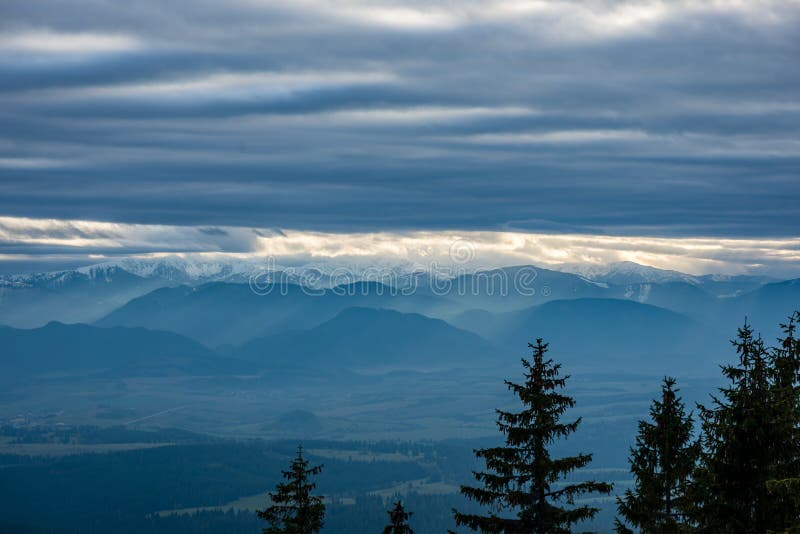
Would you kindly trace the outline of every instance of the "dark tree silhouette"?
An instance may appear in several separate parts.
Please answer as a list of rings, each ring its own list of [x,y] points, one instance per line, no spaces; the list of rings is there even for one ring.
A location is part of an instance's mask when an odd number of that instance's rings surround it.
[[[691,414],[687,414],[682,400],[678,397],[675,379],[667,377],[663,379],[661,399],[653,401],[650,410],[651,421],[640,421],[635,447],[631,448],[630,469],[634,477],[634,487],[625,491],[624,496],[617,498],[618,511],[627,523],[639,529],[641,533],[684,532],[691,529],[687,516],[691,508],[687,495],[691,474],[695,467],[699,452],[699,443],[692,439],[693,425]],[[631,532],[622,522],[617,521],[617,532]]]
[[[257,512],[258,517],[268,522],[269,526],[263,529],[263,534],[313,534],[318,532],[323,528],[325,509],[322,497],[311,495],[317,484],[309,481],[309,477],[318,475],[321,471],[323,466],[308,467],[309,461],[304,458],[302,446],[298,446],[297,455],[292,462],[288,471],[283,471],[282,476],[286,481],[277,484],[275,491],[269,494],[272,505],[265,510]]]
[[[544,358],[549,346],[540,339],[528,346],[533,350],[532,360],[522,359],[525,381],[522,385],[507,381],[506,385],[522,402],[524,409],[517,413],[498,410],[498,427],[505,436],[505,446],[476,450],[474,454],[485,461],[487,471],[473,473],[481,487],[461,486],[462,495],[490,508],[488,515],[468,514],[454,510],[456,524],[485,533],[567,533],[573,524],[593,517],[599,509],[588,506],[574,506],[574,497],[593,492],[608,494],[613,489],[610,484],[592,481],[571,484],[558,482],[570,473],[587,465],[592,459],[592,454],[581,454],[571,457],[551,458],[549,449],[555,440],[567,437],[577,429],[581,418],[562,424],[560,419],[568,409],[574,406],[574,399],[557,391],[564,388],[568,376],[560,376],[560,365]]]
[[[747,533],[781,529],[780,520],[775,514],[774,499],[767,486],[767,481],[778,478],[776,470],[776,449],[781,443],[779,416],[772,401],[771,368],[769,354],[760,337],[755,337],[752,328],[746,323],[738,331],[738,338],[732,341],[739,358],[738,364],[723,366],[722,370],[730,385],[719,389],[721,396],[712,396],[711,408],[698,404],[702,421],[702,450],[699,467],[694,474],[692,496],[697,508],[693,514],[701,530],[709,532]]]
[[[768,493],[772,496],[775,509],[773,513],[779,516],[781,522],[784,526],[793,525],[800,532],[800,340],[796,336],[797,327],[800,322],[800,312],[797,311],[788,318],[786,323],[780,325],[784,336],[778,339],[779,345],[772,350],[772,398],[777,416],[777,434],[782,437],[780,444],[776,448],[776,479],[767,482]]]
[[[413,512],[406,512],[401,501],[397,501],[391,510],[386,511],[390,518],[390,524],[383,529],[383,534],[413,534],[413,531],[410,527],[407,522],[410,516],[413,515]]]

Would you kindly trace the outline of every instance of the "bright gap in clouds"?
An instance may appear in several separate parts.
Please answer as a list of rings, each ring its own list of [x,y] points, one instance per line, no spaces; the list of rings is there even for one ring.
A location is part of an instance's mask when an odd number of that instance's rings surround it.
[[[454,265],[473,270],[525,264],[554,268],[572,264],[597,265],[626,261],[693,274],[732,274],[753,273],[795,278],[800,272],[800,238],[750,239],[687,238],[533,233],[514,231],[394,231],[342,233],[218,226],[210,227],[128,224],[88,221],[0,217],[0,243],[8,253],[0,255],[0,262],[52,262],[60,258],[87,263],[97,263],[130,256],[149,257],[173,254],[189,255],[201,260],[259,260],[270,257],[285,265],[330,264],[366,267],[374,265],[421,269]]]
[[[40,30],[19,32],[8,35],[0,36],[0,52],[5,51],[15,53],[50,54],[95,54],[128,52],[141,49],[143,45],[139,39],[130,35],[86,32],[72,33],[57,32],[46,28]]]

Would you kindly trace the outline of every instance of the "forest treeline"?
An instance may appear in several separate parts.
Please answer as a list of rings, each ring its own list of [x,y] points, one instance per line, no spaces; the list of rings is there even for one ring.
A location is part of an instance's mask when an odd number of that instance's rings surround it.
[[[796,312],[781,326],[782,334],[775,346],[768,346],[746,321],[732,342],[737,357],[735,363],[721,367],[726,384],[695,410],[688,410],[681,398],[675,378],[664,377],[660,396],[651,402],[649,417],[641,421],[628,459],[634,484],[616,499],[618,516],[615,525],[617,532],[668,533],[698,532],[719,533],[800,533],[800,340],[797,335],[800,312]],[[531,357],[522,359],[523,381],[504,383],[520,402],[519,411],[497,410],[497,425],[505,444],[473,451],[486,468],[474,472],[475,485],[461,485],[461,493],[478,507],[467,511],[452,509],[455,525],[486,534],[567,533],[598,514],[590,498],[612,494],[613,484],[571,476],[589,464],[593,456],[589,452],[557,457],[551,454],[554,443],[578,430],[582,418],[569,418],[576,401],[564,392],[569,376],[561,373],[561,365],[548,356],[549,346],[540,338],[530,345]],[[301,447],[259,517],[267,522],[263,534],[315,534],[325,525],[325,502],[315,491],[314,477],[322,472],[323,465],[310,465]],[[383,534],[413,534],[413,513],[397,500],[388,511]]]

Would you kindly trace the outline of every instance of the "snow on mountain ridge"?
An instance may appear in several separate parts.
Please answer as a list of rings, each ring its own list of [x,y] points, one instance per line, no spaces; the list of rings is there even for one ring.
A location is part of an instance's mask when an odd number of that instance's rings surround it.
[[[699,278],[679,271],[660,269],[627,261],[599,265],[595,264],[565,264],[558,266],[559,270],[577,275],[592,281],[616,284],[647,283],[683,282],[698,286],[702,284]]]
[[[210,282],[224,282],[247,283],[253,276],[269,272],[279,273],[282,281],[320,287],[344,284],[364,280],[378,281],[401,286],[437,278],[452,278],[460,273],[433,272],[411,262],[365,262],[327,261],[299,266],[276,265],[265,258],[203,255],[171,255],[154,257],[130,257],[91,265],[72,270],[0,276],[0,287],[28,287],[66,283],[77,278],[97,281],[110,282],[122,276],[133,276],[141,278],[162,280],[169,284],[200,284]],[[665,270],[629,262],[618,262],[604,265],[590,264],[564,264],[554,268],[559,271],[576,275],[598,286],[681,282],[700,287],[708,286],[709,282],[732,282],[741,277],[728,275],[711,275],[695,276],[672,270]]]
[[[0,287],[25,288],[40,286],[54,287],[67,284],[76,280],[97,281],[109,283],[123,275],[131,276],[133,274],[117,266],[110,267],[86,266],[78,269],[26,274],[16,274],[0,276]]]

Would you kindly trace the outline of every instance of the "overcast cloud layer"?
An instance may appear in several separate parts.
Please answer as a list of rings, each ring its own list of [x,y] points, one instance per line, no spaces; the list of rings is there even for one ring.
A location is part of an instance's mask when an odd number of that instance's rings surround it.
[[[74,266],[107,262],[130,256],[147,257],[177,255],[202,261],[246,260],[250,262],[298,266],[397,267],[428,272],[440,268],[470,271],[513,265],[534,265],[540,267],[560,268],[565,265],[601,265],[626,261],[693,274],[758,274],[788,278],[800,277],[800,238],[746,239],[638,237],[630,236],[604,236],[568,233],[557,234],[499,231],[392,231],[340,233],[215,226],[194,227],[0,217],[0,272],[25,272],[20,264],[29,265],[28,271],[59,270],[72,262]]]
[[[319,0],[205,2],[4,0],[0,9],[0,215],[167,225],[277,227],[308,231],[362,232],[455,229],[591,235],[756,238],[797,237],[800,223],[800,1],[539,2],[527,1],[324,2]],[[17,241],[13,254],[35,254],[36,249]]]

